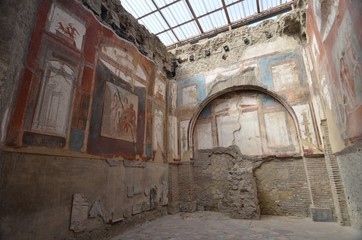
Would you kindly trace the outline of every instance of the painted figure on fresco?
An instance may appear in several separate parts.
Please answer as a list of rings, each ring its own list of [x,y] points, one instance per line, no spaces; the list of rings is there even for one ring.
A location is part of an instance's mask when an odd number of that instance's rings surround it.
[[[86,33],[86,29],[85,22],[77,16],[75,16],[69,12],[63,9],[55,4],[54,3],[48,17],[49,21],[49,31],[62,39],[71,45],[79,50],[81,50],[83,43],[83,39]]]
[[[355,108],[356,104],[356,100],[355,102],[356,97],[354,91],[354,83],[353,79],[350,78],[349,74],[348,69],[345,62],[343,57],[341,57],[340,60],[340,71],[341,85],[343,97],[343,101],[346,107],[347,111],[350,111]]]
[[[74,41],[75,41],[76,35],[80,35],[76,28],[71,24],[73,23],[63,24],[62,22],[58,22],[58,26],[57,30],[62,32],[64,34],[70,38]]]
[[[133,104],[131,103],[130,105],[125,108],[120,119],[119,120],[120,129],[122,134],[124,133],[128,133],[135,134],[132,132],[135,126],[136,113],[135,112]],[[127,99],[126,97],[125,99]]]
[[[121,103],[116,93],[114,93],[111,105],[111,119],[118,119],[120,118],[121,108]],[[118,125],[111,124],[110,126],[111,126],[112,135],[114,136],[119,132]]]
[[[154,138],[153,140],[155,144],[154,145],[154,150],[157,150],[158,146],[159,145],[162,151],[164,150],[163,143],[163,139],[164,135],[163,132],[164,126],[163,128],[164,118],[164,114],[161,110],[157,110],[157,108],[154,113],[154,126],[153,130],[154,132],[153,134]]]
[[[105,92],[105,100],[103,110],[102,124],[101,135],[104,136],[134,142],[136,141],[137,115],[138,97],[135,95],[121,88],[120,88],[109,82],[107,82]]]
[[[136,116],[136,115],[133,104],[128,104],[128,98],[123,96],[122,101],[122,103],[119,97],[118,97],[116,93],[113,95],[113,99],[111,105],[111,121],[110,125],[112,129],[112,135],[115,136],[121,134],[129,133],[133,134],[132,132],[136,124],[135,122]]]

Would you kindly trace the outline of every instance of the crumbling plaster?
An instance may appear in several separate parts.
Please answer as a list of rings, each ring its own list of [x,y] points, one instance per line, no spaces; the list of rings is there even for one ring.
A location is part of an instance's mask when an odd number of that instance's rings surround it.
[[[141,53],[154,61],[160,69],[158,70],[164,71],[170,74],[174,71],[173,60],[173,55],[167,51],[167,49],[159,39],[155,35],[150,33],[143,25],[139,24],[135,18],[131,14],[127,12],[121,4],[121,1],[113,0],[87,0],[81,1],[77,1],[82,2],[84,6],[92,11],[99,21],[108,26],[119,36],[132,43],[138,48]]]
[[[285,14],[275,19],[266,20],[253,27],[245,26],[227,32],[221,33],[214,37],[209,39],[205,39],[193,44],[189,44],[170,50],[175,56],[178,62],[176,70],[176,80],[181,80],[197,74],[221,67],[226,66],[240,62],[244,60],[268,54],[277,50],[279,52],[289,51],[299,47],[301,43],[305,41],[304,30],[304,20],[300,13],[305,10],[296,9],[293,11]],[[210,51],[210,55],[206,57],[206,51]],[[190,60],[190,56],[193,56],[193,60]]]

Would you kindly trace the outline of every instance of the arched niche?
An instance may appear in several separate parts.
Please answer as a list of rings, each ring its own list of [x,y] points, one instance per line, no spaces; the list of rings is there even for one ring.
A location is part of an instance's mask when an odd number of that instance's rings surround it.
[[[280,106],[262,113],[263,114],[261,127],[263,132],[261,134],[261,153],[249,151],[248,147],[244,153],[242,148],[241,150],[242,154],[248,155],[265,156],[273,155],[280,156],[300,156],[303,154],[301,150],[302,149],[296,115],[291,106],[280,96],[260,86],[250,85],[242,85],[238,86],[234,86],[223,89],[212,94],[205,98],[194,113],[190,121],[188,128],[188,148],[193,154],[196,149],[194,135],[197,122],[200,118],[200,114],[211,105],[218,101],[227,101],[224,99],[230,99],[234,102],[240,100],[241,105],[240,110],[238,107],[234,107],[234,116],[226,116],[226,118],[231,117],[239,117],[235,115],[240,115],[243,111],[243,97],[252,101],[253,95],[256,101],[260,101],[260,98],[264,98],[279,105]],[[229,139],[227,139],[220,145],[220,138],[215,146],[213,143],[213,147],[227,147],[227,145],[238,145],[237,134],[245,134],[243,133],[238,133],[237,126],[232,129],[228,129],[220,124],[219,125],[228,135]],[[283,139],[279,141],[276,139],[271,143],[265,143],[265,139],[270,140],[273,133],[272,129],[278,128],[286,130],[292,135],[288,135],[289,139]],[[247,113],[242,116],[252,117],[251,113],[253,108],[252,103],[244,109]],[[285,114],[286,123],[283,125],[282,115]],[[241,124],[244,119],[237,119]],[[266,148],[266,144],[271,148],[266,150]],[[212,129],[213,134],[218,130]],[[275,123],[280,124],[280,126],[275,126]],[[258,106],[253,106],[256,110]],[[214,134],[212,137],[214,142]],[[272,149],[280,149],[274,151]],[[251,110],[248,114],[248,109]],[[257,121],[260,121],[259,116]],[[215,120],[214,125],[217,120]]]

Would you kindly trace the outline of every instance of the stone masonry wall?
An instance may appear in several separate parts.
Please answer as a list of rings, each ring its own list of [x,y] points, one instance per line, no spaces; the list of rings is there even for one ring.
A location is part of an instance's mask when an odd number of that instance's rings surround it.
[[[191,212],[196,211],[196,205],[194,187],[195,182],[194,181],[193,164],[190,162],[185,162],[187,163],[182,163],[178,165],[178,187],[179,185],[178,193],[180,204],[180,211],[183,212]]]
[[[194,162],[195,192],[198,208],[202,210],[211,210],[230,213],[233,218],[251,219],[260,219],[260,209],[258,199],[255,179],[253,175],[253,170],[261,163],[260,159],[249,159],[242,156],[238,147],[234,145],[227,148],[217,148],[205,150],[200,150],[196,152]]]
[[[179,190],[178,171],[178,164],[172,163],[170,164],[169,165],[169,189],[168,196],[169,202],[168,207],[168,211],[170,214],[174,214],[179,212],[179,203],[180,205],[179,198]]]
[[[301,216],[305,217],[310,215],[309,210],[309,206],[311,203],[310,196],[304,164],[302,158],[290,159],[277,159],[268,161],[262,164],[259,168],[255,170],[255,174],[258,191],[258,197],[261,209],[261,214],[272,215],[282,215]]]
[[[351,225],[362,230],[362,173],[361,175],[362,167],[362,143],[358,143],[353,147],[345,149],[342,153],[338,154],[337,157],[338,162],[345,192],[345,193]]]
[[[99,159],[92,159],[81,157],[52,156],[9,152],[0,152],[0,239],[91,239],[103,239],[129,227],[160,216],[166,214],[166,206],[168,202],[168,164],[134,161],[123,161]],[[95,232],[99,232],[102,237],[98,238]]]

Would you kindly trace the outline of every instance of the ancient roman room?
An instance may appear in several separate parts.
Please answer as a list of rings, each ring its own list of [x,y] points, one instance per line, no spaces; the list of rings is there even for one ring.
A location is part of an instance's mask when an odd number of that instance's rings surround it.
[[[0,239],[85,239],[355,239],[362,238],[362,0],[47,0],[0,0]]]

